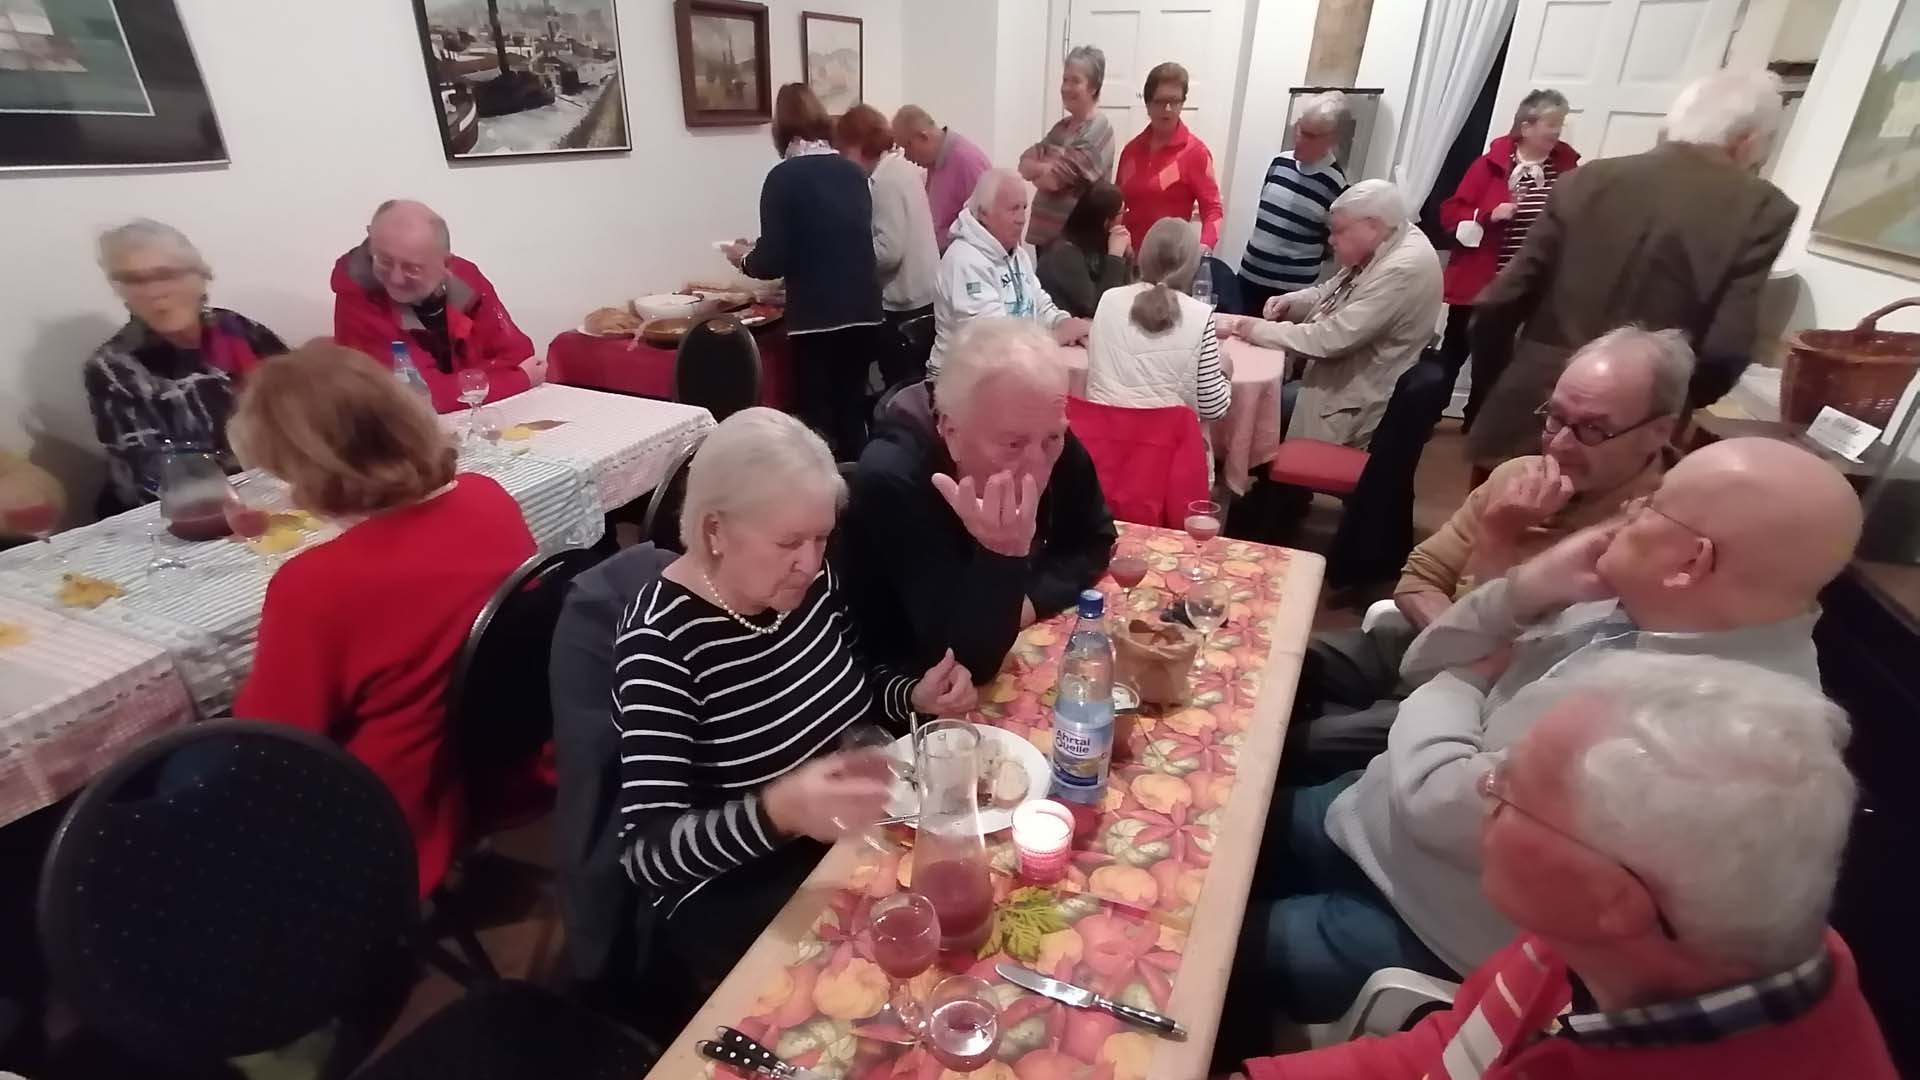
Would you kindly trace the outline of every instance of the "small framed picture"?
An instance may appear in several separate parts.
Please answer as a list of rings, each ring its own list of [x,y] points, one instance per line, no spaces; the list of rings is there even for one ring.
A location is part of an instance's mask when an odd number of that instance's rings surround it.
[[[863,21],[856,17],[814,12],[802,12],[801,34],[806,82],[830,115],[838,117],[863,100]]]
[[[772,119],[772,95],[767,7],[744,0],[676,0],[674,9],[685,122],[690,127],[764,124]]]

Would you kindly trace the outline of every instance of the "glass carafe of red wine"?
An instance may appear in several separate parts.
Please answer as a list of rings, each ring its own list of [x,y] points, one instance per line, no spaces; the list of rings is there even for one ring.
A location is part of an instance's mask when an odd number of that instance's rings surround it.
[[[957,720],[941,720],[920,726],[916,760],[916,776],[920,808],[913,860],[912,889],[932,902],[939,919],[942,953],[975,953],[991,933],[994,915],[993,894],[977,802],[979,732],[971,723]]]
[[[229,535],[230,527],[226,517],[226,505],[232,494],[224,469],[214,454],[187,448],[165,450],[161,464],[160,487],[160,509],[170,532],[183,539],[193,541],[217,539]]]

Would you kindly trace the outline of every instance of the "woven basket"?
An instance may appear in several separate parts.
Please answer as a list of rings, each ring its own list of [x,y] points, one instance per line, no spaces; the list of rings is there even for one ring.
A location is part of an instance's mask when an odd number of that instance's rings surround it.
[[[1883,331],[1877,329],[1877,320],[1898,309],[1920,305],[1920,296],[1897,301],[1869,314],[1852,330],[1808,330],[1792,336],[1782,378],[1781,411],[1784,421],[1809,425],[1826,405],[1870,424],[1885,428],[1906,386],[1920,367],[1920,333]]]

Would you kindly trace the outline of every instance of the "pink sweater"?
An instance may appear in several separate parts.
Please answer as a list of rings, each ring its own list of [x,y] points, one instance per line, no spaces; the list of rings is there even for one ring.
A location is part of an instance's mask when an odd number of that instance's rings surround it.
[[[991,168],[991,161],[981,149],[963,136],[943,127],[944,141],[934,164],[927,172],[926,182],[929,207],[932,215],[934,231],[939,250],[944,253],[951,241],[950,229],[983,174]]]

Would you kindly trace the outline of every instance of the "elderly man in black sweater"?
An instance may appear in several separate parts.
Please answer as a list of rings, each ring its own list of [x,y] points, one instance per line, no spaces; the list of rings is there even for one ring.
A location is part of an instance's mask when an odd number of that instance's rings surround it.
[[[932,403],[896,407],[860,457],[837,555],[866,648],[877,662],[912,664],[941,657],[946,648],[982,683],[992,680],[1021,628],[1066,609],[1104,573],[1117,534],[1089,455],[1068,429],[1065,407],[1069,379],[1049,333],[1027,320],[994,318],[969,323],[936,380]]]

